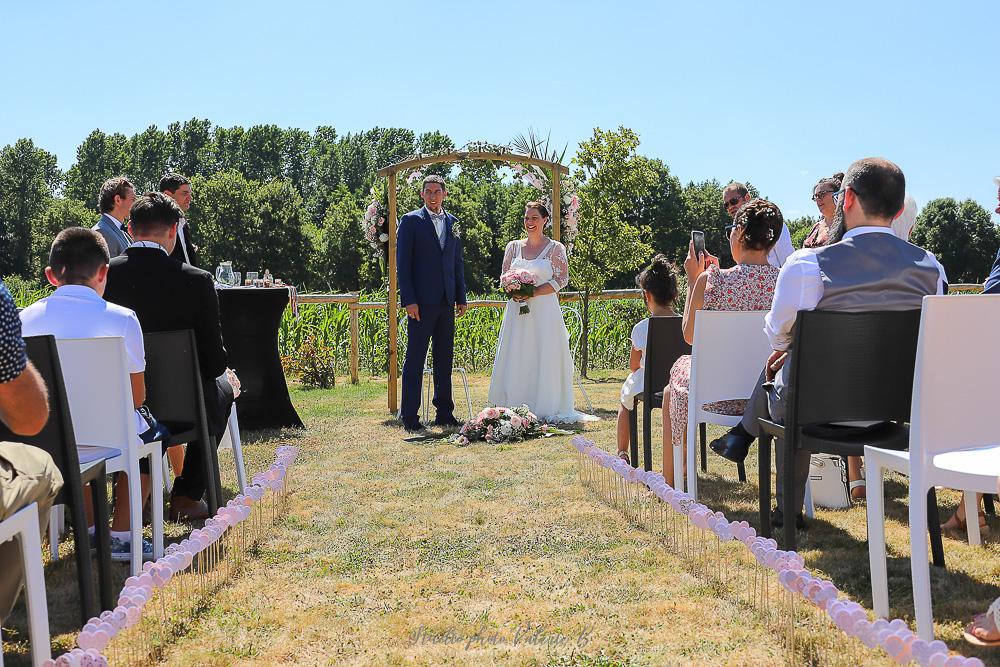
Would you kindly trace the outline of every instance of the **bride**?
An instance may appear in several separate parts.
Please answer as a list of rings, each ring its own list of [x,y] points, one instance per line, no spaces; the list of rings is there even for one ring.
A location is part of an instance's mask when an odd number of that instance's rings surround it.
[[[574,368],[569,346],[569,338],[556,292],[568,284],[568,263],[565,246],[545,236],[543,231],[550,214],[541,202],[531,201],[526,206],[523,222],[528,239],[511,241],[506,247],[502,273],[512,268],[529,270],[534,276],[536,288],[531,298],[516,296],[506,304],[488,397],[490,405],[509,407],[525,405],[545,423],[595,421],[597,417],[574,411],[573,377]],[[530,308],[528,313],[520,313],[522,302],[527,302]]]

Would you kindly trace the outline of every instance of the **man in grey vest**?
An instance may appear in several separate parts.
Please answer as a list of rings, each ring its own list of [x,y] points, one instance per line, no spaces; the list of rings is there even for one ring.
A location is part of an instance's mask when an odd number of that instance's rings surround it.
[[[91,228],[103,236],[108,246],[110,257],[114,258],[124,252],[132,243],[132,239],[128,233],[125,225],[125,221],[135,200],[135,192],[134,187],[127,178],[120,176],[109,179],[102,185],[99,196],[99,207],[102,214],[100,220]]]
[[[904,210],[905,178],[898,166],[882,158],[866,158],[852,164],[842,183],[843,189],[834,195],[845,234],[840,242],[814,250],[799,250],[791,256],[780,271],[771,309],[765,318],[765,330],[773,350],[740,424],[712,443],[712,449],[727,459],[739,461],[745,458],[750,444],[759,434],[758,417],[768,417],[783,424],[786,392],[783,364],[792,339],[792,329],[799,310],[815,310],[854,312],[921,309],[923,296],[944,293],[947,288],[946,272],[933,254],[896,237],[890,224]],[[794,462],[795,506],[802,507],[811,458],[807,451],[797,451]],[[783,442],[778,441],[776,499],[778,508],[782,507]],[[784,518],[779,508],[771,516],[771,525],[782,526]],[[775,382],[770,393],[759,386],[766,380]],[[801,512],[795,520],[800,527],[805,526]]]

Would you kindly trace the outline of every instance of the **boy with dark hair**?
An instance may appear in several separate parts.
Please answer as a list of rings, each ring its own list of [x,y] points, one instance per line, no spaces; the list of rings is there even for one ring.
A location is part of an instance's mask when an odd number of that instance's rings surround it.
[[[160,439],[165,435],[139,413],[145,399],[144,369],[145,361],[142,332],[135,312],[107,302],[103,298],[108,272],[109,254],[105,240],[96,231],[75,226],[61,231],[53,242],[45,274],[49,282],[57,288],[53,294],[25,308],[20,314],[23,336],[52,335],[58,339],[71,338],[121,337],[124,341],[130,376],[137,434],[147,443]],[[130,510],[128,493],[118,492],[115,497],[111,534],[112,559],[128,560],[131,556]],[[116,456],[119,451],[101,447],[78,445],[81,463]],[[144,504],[150,493],[148,460],[140,461],[142,497]],[[143,540],[143,558],[152,559],[152,544]],[[85,505],[90,512],[91,505],[88,501]]]
[[[135,197],[134,185],[124,176],[118,176],[107,180],[101,187],[98,198],[98,206],[102,215],[98,223],[91,228],[98,232],[106,241],[110,256],[117,256],[132,242],[124,224]]]

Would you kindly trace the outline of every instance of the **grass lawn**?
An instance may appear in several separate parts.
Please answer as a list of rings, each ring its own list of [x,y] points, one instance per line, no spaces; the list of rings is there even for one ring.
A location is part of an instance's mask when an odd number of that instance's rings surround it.
[[[244,434],[251,475],[268,464],[277,443],[297,444],[302,450],[290,476],[291,493],[286,517],[261,544],[243,574],[221,589],[208,607],[165,651],[166,665],[330,664],[721,665],[774,665],[786,659],[779,640],[748,609],[721,596],[651,535],[635,528],[578,482],[575,454],[566,436],[502,446],[407,442],[385,410],[385,383],[374,379],[355,386],[344,383],[329,391],[293,391],[293,398],[308,429],[303,432]],[[976,549],[946,538],[947,572],[933,573],[937,635],[968,656],[977,654],[961,640],[961,626],[998,596],[996,542]],[[822,511],[799,543],[807,565],[871,608],[863,504],[846,511]],[[713,455],[700,487],[704,503],[756,525],[755,465],[748,465],[749,485],[737,483],[735,467]],[[894,616],[911,617],[904,480],[889,481],[890,596]],[[65,650],[77,628],[72,560],[46,566],[54,639]],[[589,425],[586,434],[606,449],[614,448],[614,415],[621,373],[587,385],[601,422]],[[21,611],[4,627],[5,648],[24,658],[26,629]],[[472,377],[473,405],[484,403],[489,378]],[[941,493],[942,515],[955,508],[958,494]],[[177,540],[188,527],[171,524],[168,533]],[[981,652],[985,662],[999,664],[992,652]],[[223,478],[234,486],[231,470]]]

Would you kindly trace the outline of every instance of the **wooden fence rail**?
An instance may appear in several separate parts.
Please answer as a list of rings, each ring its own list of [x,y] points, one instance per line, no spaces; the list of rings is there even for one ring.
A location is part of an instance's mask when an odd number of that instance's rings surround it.
[[[385,310],[388,302],[361,301],[358,293],[334,294],[330,293],[298,294],[298,304],[346,304],[349,310],[350,350],[350,368],[351,382],[357,384],[359,380],[359,362],[360,352],[358,312],[364,310]],[[612,290],[591,294],[590,298],[594,300],[641,299],[642,294],[640,289],[627,289],[623,290]],[[507,300],[475,300],[468,303],[469,308],[502,308],[507,304]],[[560,292],[559,297],[561,302],[577,302],[583,299],[582,292]]]
[[[352,383],[357,384],[359,380],[359,331],[358,312],[362,310],[386,310],[387,302],[360,301],[360,295],[356,293],[344,294],[300,294],[297,301],[301,304],[347,304],[349,311],[350,349],[350,371]],[[591,300],[642,299],[641,289],[624,289],[622,290],[608,290],[590,295]],[[502,308],[507,304],[507,300],[475,300],[468,302],[469,308]],[[950,286],[950,292],[955,293],[982,292],[983,284],[956,284]],[[557,295],[562,303],[583,301],[583,294],[579,292],[561,292]]]

